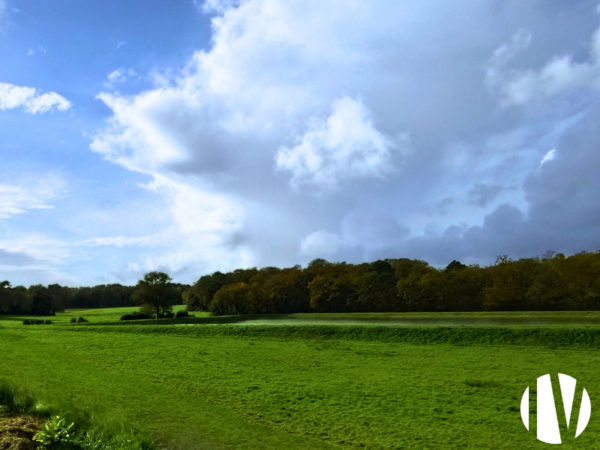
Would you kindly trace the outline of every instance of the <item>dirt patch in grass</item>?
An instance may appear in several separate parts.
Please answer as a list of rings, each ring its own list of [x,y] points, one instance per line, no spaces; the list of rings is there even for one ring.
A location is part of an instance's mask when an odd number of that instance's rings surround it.
[[[37,448],[36,444],[32,439],[39,429],[43,427],[45,420],[41,418],[27,415],[9,415],[0,413],[0,450],[32,450]]]

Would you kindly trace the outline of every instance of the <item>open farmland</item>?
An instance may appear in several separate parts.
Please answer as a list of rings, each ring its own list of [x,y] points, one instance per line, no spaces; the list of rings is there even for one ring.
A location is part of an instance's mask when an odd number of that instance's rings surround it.
[[[119,316],[131,309],[116,308],[100,310],[70,311],[52,318],[53,325],[25,326],[18,319],[0,319],[1,378],[25,387],[37,398],[66,410],[88,411],[96,421],[110,425],[125,423],[152,437],[167,448],[407,448],[533,448],[546,446],[525,430],[519,416],[519,402],[524,389],[542,374],[562,372],[574,377],[587,388],[594,403],[600,390],[600,353],[600,314],[595,312],[505,313],[300,314],[272,317],[211,317],[197,313],[195,318],[177,321],[118,322]],[[565,438],[568,447],[593,448],[600,436],[600,429],[593,417],[587,429],[576,441]],[[88,318],[88,324],[70,324],[71,316]]]

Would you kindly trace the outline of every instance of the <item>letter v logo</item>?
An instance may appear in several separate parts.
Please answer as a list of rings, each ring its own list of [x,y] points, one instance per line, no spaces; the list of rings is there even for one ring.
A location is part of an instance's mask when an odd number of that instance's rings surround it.
[[[555,400],[552,387],[551,375],[547,374],[537,378],[537,394],[536,398],[537,406],[537,439],[543,442],[551,444],[561,444],[562,442]],[[572,429],[571,417],[575,396],[576,380],[572,377],[559,373],[558,377],[563,409],[565,414],[566,426],[568,430]],[[577,437],[585,430],[591,415],[591,403],[587,391],[583,389],[578,415],[575,436]],[[520,410],[522,420],[526,428],[530,430],[529,413],[529,387],[527,387],[522,397]]]

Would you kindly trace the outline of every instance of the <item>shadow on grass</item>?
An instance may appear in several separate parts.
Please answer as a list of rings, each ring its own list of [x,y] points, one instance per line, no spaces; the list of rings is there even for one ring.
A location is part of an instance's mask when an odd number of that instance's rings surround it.
[[[259,314],[255,315],[232,315],[222,316],[175,318],[147,319],[135,320],[114,321],[110,322],[96,322],[82,325],[141,325],[162,325],[185,324],[229,324],[259,320],[277,320],[289,318],[290,314]]]

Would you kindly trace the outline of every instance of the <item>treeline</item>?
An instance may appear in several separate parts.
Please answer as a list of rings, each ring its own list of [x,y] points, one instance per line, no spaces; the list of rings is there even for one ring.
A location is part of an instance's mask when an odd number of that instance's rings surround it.
[[[1,281],[0,286],[0,314],[31,315],[53,315],[66,309],[105,308],[113,307],[136,306],[144,303],[134,295],[137,286],[129,286],[118,284],[105,284],[88,287],[70,287],[53,284],[47,286],[33,285],[29,287],[19,286],[11,286],[10,281]],[[174,282],[168,284],[177,300],[169,299],[173,304],[181,301],[182,292],[191,286]]]
[[[157,316],[170,309],[170,305],[182,300],[190,310],[205,310],[218,315],[311,312],[374,312],[517,310],[600,310],[600,252],[584,252],[570,256],[548,253],[543,257],[512,260],[506,256],[499,257],[494,265],[485,267],[453,261],[441,270],[423,261],[403,258],[382,260],[359,264],[333,263],[317,258],[304,269],[299,266],[281,269],[275,267],[240,269],[226,273],[218,272],[203,276],[192,286],[172,282],[166,273],[164,283],[155,286],[145,278],[158,272],[149,273],[136,287],[112,284],[89,287],[67,287],[56,284],[12,287],[8,281],[0,282],[0,314],[52,315],[65,309],[131,306],[143,304],[157,311]],[[167,287],[169,295],[159,293]]]
[[[583,310],[600,309],[600,252],[585,252],[567,257],[562,254],[547,253],[544,257],[511,260],[506,256],[499,257],[494,265],[485,267],[453,261],[443,269],[434,268],[424,261],[407,259],[390,259],[360,264],[333,263],[320,259],[314,260],[304,269],[298,266],[282,269],[273,267],[241,269],[226,273],[217,272],[203,276],[188,290],[183,293],[183,299],[189,310],[207,310],[217,315],[308,312],[372,312],[439,311],[522,310]]]
[[[34,285],[27,288],[23,286],[12,287],[8,281],[2,281],[0,285],[0,314],[53,315],[57,312],[75,308],[98,308],[128,306],[134,305],[132,298],[134,287],[117,284],[99,285],[91,287],[66,287],[55,283],[48,286]]]

